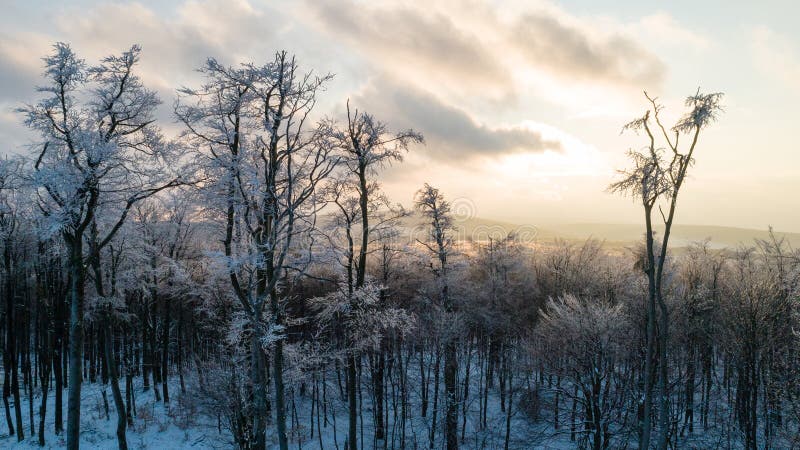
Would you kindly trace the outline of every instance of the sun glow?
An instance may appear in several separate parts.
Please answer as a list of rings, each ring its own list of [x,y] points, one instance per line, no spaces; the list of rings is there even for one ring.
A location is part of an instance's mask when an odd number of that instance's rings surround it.
[[[554,127],[526,120],[523,125],[530,130],[540,133],[545,140],[559,142],[562,148],[558,150],[549,150],[539,153],[528,152],[508,154],[495,159],[490,162],[491,171],[495,173],[502,173],[506,179],[544,178],[602,176],[612,173],[610,165],[604,155],[596,148]]]

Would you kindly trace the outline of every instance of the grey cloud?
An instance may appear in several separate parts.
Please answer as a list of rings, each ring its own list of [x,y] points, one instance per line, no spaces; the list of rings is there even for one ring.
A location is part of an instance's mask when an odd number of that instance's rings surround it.
[[[385,78],[373,85],[354,100],[353,104],[375,114],[379,119],[387,121],[393,128],[413,128],[423,133],[427,141],[426,152],[433,158],[458,163],[477,156],[496,156],[513,153],[538,153],[546,150],[561,151],[561,142],[544,139],[540,133],[523,127],[495,127],[477,122],[465,111],[442,101],[430,94],[415,88],[394,83]]]
[[[39,73],[30,73],[17,65],[0,52],[0,101],[20,101],[28,99],[34,91],[35,86],[35,82],[38,78]]]
[[[25,146],[31,143],[35,137],[34,133],[30,131],[22,125],[22,117],[13,112],[13,106],[17,106],[11,104],[0,102],[0,137],[3,137],[0,141],[0,157],[3,155],[25,153]]]
[[[198,78],[195,69],[201,66],[207,57],[214,57],[227,64],[234,64],[247,61],[263,62],[271,58],[272,52],[281,49],[273,45],[279,32],[277,24],[284,19],[282,13],[261,5],[256,8],[246,1],[204,0],[180,3],[173,14],[162,14],[139,3],[113,3],[99,4],[79,13],[73,10],[74,15],[57,16],[49,30],[34,33],[25,42],[16,37],[6,39],[5,46],[0,46],[0,101],[16,106],[23,101],[33,101],[39,97],[34,85],[42,83],[40,58],[50,51],[49,45],[57,41],[69,42],[79,56],[94,65],[101,57],[123,51],[135,43],[140,44],[143,50],[139,71],[148,87],[157,91],[163,102],[157,113],[158,119],[167,127],[173,121],[172,106],[176,87],[198,83]],[[5,133],[23,134],[21,123],[6,123],[3,127]]]
[[[667,67],[658,57],[628,35],[617,33],[592,33],[585,24],[571,22],[567,16],[555,10],[533,11],[510,23],[503,21],[490,10],[482,12],[486,31],[475,31],[468,26],[469,21],[457,20],[465,11],[454,11],[453,19],[420,7],[391,5],[377,6],[351,2],[333,2],[329,1],[307,2],[322,28],[383,66],[390,66],[399,70],[411,69],[446,76],[453,84],[490,87],[506,93],[515,89],[510,72],[515,69],[509,65],[515,55],[521,56],[527,65],[547,70],[556,75],[592,81],[634,84],[638,87],[662,83]],[[463,4],[465,10],[475,10],[475,5]],[[480,35],[488,31],[492,36]],[[486,42],[494,42],[490,48]]]
[[[458,26],[449,18],[441,14],[428,15],[407,6],[366,6],[349,2],[320,1],[307,3],[308,7],[313,10],[322,27],[336,37],[340,38],[382,64],[400,66],[417,71],[431,71],[458,81],[488,84],[507,90],[513,85],[510,74],[490,49],[486,47],[474,33]]]
[[[264,49],[274,37],[281,14],[270,9],[254,9],[247,1],[204,0],[206,1],[181,3],[175,16],[160,15],[140,4],[102,4],[84,13],[79,20],[59,20],[59,28],[69,41],[74,43],[78,52],[87,47],[98,56],[123,50],[135,42],[143,47],[142,65],[155,76],[173,79],[186,78],[186,74],[201,65],[207,57],[215,57],[226,63],[236,63],[250,55],[258,55],[268,60],[269,54]]]
[[[589,35],[585,30],[567,24],[552,14],[542,12],[529,14],[523,17],[513,29],[514,33],[512,40],[528,59],[530,64],[545,68],[557,74],[589,79],[602,79],[606,81],[629,83],[640,85],[659,84],[663,81],[666,70],[665,64],[657,57],[631,38],[619,34],[604,38]]]

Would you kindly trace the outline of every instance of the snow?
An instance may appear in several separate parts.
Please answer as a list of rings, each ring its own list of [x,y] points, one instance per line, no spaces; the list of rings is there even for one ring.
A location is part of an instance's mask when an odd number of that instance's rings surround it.
[[[143,391],[140,378],[134,378],[134,384],[137,414],[133,427],[126,430],[129,449],[236,449],[231,434],[224,427],[218,428],[217,418],[204,415],[199,408],[192,375],[186,372],[187,392],[182,395],[177,378],[170,380],[171,404],[167,407],[155,399],[153,390]],[[322,433],[320,437],[315,412],[314,433],[311,437],[311,381],[306,386],[305,393],[301,396],[298,381],[289,379],[286,394],[289,447],[295,449],[321,449],[344,450],[348,424],[347,398],[340,395],[336,374],[332,370],[326,373],[327,406],[328,420],[320,419]],[[548,388],[546,383],[539,386],[539,416],[535,421],[524,413],[521,400],[525,386],[515,377],[514,407],[512,412],[510,448],[517,450],[550,450],[573,449],[586,444],[588,436],[581,433],[582,423],[577,426],[577,442],[570,441],[570,426],[562,420],[560,430],[553,429],[552,405],[554,390]],[[506,426],[506,413],[501,410],[497,382],[488,395],[487,427],[482,428],[478,422],[480,404],[478,389],[481,369],[472,364],[470,390],[467,402],[468,418],[461,449],[503,450]],[[109,420],[105,414],[102,384],[85,382],[82,390],[81,449],[118,449],[115,431],[117,419],[110,388],[106,387],[109,405]],[[417,371],[409,367],[409,405],[406,429],[406,449],[428,448],[432,417],[433,399],[429,398],[427,417],[421,417],[421,383]],[[358,426],[359,448],[363,435],[365,449],[383,448],[382,443],[374,442],[369,370],[365,365],[362,372],[360,404],[361,414]],[[738,443],[729,430],[715,427],[705,434],[698,425],[694,435],[681,437],[681,447],[705,448],[721,442]],[[20,443],[6,432],[4,419],[0,424],[0,449],[40,449],[37,436],[30,436],[27,397],[23,397],[22,407],[26,438]],[[52,390],[48,396],[45,449],[60,449],[66,446],[64,433],[54,434],[54,394]],[[389,383],[386,424],[387,448],[399,448],[400,420],[395,421],[391,400],[395,392]],[[444,386],[440,385],[439,411],[437,416],[436,449],[444,448]],[[267,438],[270,450],[278,448],[274,426],[268,425]],[[37,432],[39,399],[37,394],[34,399],[34,412]],[[459,405],[458,418],[460,439],[463,416]],[[569,408],[569,403],[562,397],[562,410]],[[64,417],[66,426],[66,388],[64,394]],[[612,441],[612,446],[623,445],[619,439]],[[431,380],[429,395],[433,396],[433,385]],[[630,448],[636,448],[635,442],[627,442]],[[565,383],[561,389],[571,389]],[[719,405],[726,411],[729,405]],[[459,390],[464,388],[460,380]],[[124,382],[121,386],[124,395]]]
[[[214,424],[202,416],[185,417],[180,410],[181,399],[179,389],[175,392],[169,410],[164,406],[163,402],[156,402],[153,390],[143,391],[141,385],[141,378],[134,378],[137,416],[134,420],[134,426],[126,431],[129,449],[229,449],[232,445],[230,438],[224,430],[221,435]],[[109,419],[106,419],[102,393],[105,388],[101,383],[83,383],[81,395],[81,432],[80,445],[82,449],[112,450],[118,448],[116,433],[117,416],[109,385],[105,387],[109,405]],[[67,445],[64,431],[59,436],[54,433],[54,412],[55,394],[51,391],[48,396],[48,401],[45,431],[46,447],[39,447],[38,435],[31,436],[28,415],[28,403],[27,396],[22,400],[23,422],[25,426],[25,440],[17,443],[16,436],[8,436],[4,421],[2,428],[4,432],[0,436],[0,448],[21,449],[62,449]],[[40,395],[34,395],[35,426],[38,433]],[[67,390],[64,389],[64,426],[66,427]],[[125,395],[124,383],[121,384],[123,395]],[[170,386],[178,389],[177,382]]]
[[[230,433],[223,428],[218,431],[216,418],[203,416],[191,406],[193,399],[191,383],[187,383],[187,393],[181,395],[177,379],[170,382],[171,404],[167,409],[162,402],[156,402],[153,390],[142,391],[141,378],[134,378],[137,417],[132,428],[127,429],[127,441],[130,449],[225,449],[236,448]],[[344,442],[347,436],[347,399],[340,396],[335,374],[329,372],[326,376],[329,404],[328,424],[321,419],[322,431],[321,444],[316,422],[313,440],[310,435],[311,407],[311,385],[307,387],[306,394],[302,396],[290,388],[287,392],[287,419],[288,435],[291,448],[326,449],[344,449]],[[109,420],[105,415],[102,384],[85,382],[82,388],[81,435],[81,449],[118,449],[116,437],[116,414],[110,388],[106,387],[109,404]],[[503,449],[506,414],[501,412],[497,387],[490,394],[486,428],[481,430],[477,422],[479,403],[476,383],[471,389],[467,405],[469,412],[465,436],[461,448],[490,449]],[[575,443],[569,443],[569,436],[552,435],[552,430],[544,421],[533,423],[519,410],[512,414],[511,449],[566,449],[575,447]],[[433,402],[430,398],[427,417],[420,417],[420,382],[411,376],[409,380],[409,407],[407,423],[407,448],[428,448]],[[370,401],[368,371],[364,366],[362,385],[362,406],[364,449],[374,448],[373,435],[372,407]],[[22,406],[26,437],[23,442],[18,443],[15,436],[0,435],[0,448],[21,449],[40,449],[37,436],[30,436],[30,425],[27,417],[28,399],[23,397]],[[49,392],[46,425],[46,449],[61,449],[66,445],[64,432],[57,436],[54,432],[54,393]],[[394,432],[395,448],[399,443],[399,419],[395,425],[391,402],[386,405],[390,413],[386,425],[389,448],[393,448],[391,441]],[[437,419],[437,448],[442,447],[444,435],[442,429],[444,418],[443,401],[444,385],[440,389],[439,411]],[[268,426],[268,439],[272,449],[278,448],[273,426]],[[37,432],[39,396],[34,396],[34,410]],[[477,368],[472,366],[472,380],[478,380]],[[66,388],[64,394],[64,418],[66,427]],[[462,419],[459,407],[459,434]],[[359,422],[359,440],[362,435],[362,426]],[[124,383],[120,383],[124,397]]]

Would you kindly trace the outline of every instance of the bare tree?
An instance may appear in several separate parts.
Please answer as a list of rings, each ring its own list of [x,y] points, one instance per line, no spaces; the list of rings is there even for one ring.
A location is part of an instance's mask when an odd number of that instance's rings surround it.
[[[633,164],[632,168],[622,172],[622,179],[610,186],[612,191],[624,193],[641,200],[645,215],[646,260],[644,270],[648,278],[648,295],[647,354],[645,364],[645,383],[641,419],[640,448],[649,448],[650,442],[652,399],[652,366],[657,347],[658,358],[659,410],[659,426],[658,449],[667,449],[669,438],[669,381],[667,352],[669,332],[669,313],[663,292],[663,277],[670,235],[676,212],[678,196],[689,169],[694,161],[693,157],[701,131],[716,120],[722,109],[720,104],[723,94],[719,93],[703,94],[698,90],[696,94],[687,98],[685,104],[689,111],[668,131],[662,122],[660,116],[663,106],[645,92],[650,107],[643,116],[627,124],[622,130],[644,131],[649,139],[645,151],[630,151],[629,156]],[[666,214],[659,208],[664,226],[664,233],[659,245],[655,246],[652,212],[660,200],[666,201],[669,210]],[[679,137],[688,135],[690,142],[684,151],[679,144]],[[663,138],[668,150],[664,150],[657,142],[656,134]],[[656,302],[659,310],[659,325],[656,329]]]
[[[431,265],[440,289],[440,304],[446,313],[452,313],[454,310],[449,291],[448,272],[448,258],[452,251],[452,240],[449,234],[453,227],[453,221],[450,204],[444,198],[440,191],[426,183],[422,189],[417,192],[415,200],[416,209],[429,221],[430,231],[429,241],[425,242],[420,241],[435,257],[438,266]],[[446,398],[445,436],[447,450],[458,449],[458,408],[456,379],[458,371],[457,342],[453,332],[445,333],[445,356],[444,379]]]
[[[154,91],[146,89],[134,69],[139,60],[140,47],[135,45],[121,55],[104,58],[98,66],[88,67],[67,44],[57,43],[52,54],[44,58],[47,85],[38,89],[47,96],[36,104],[20,108],[26,119],[26,124],[40,134],[42,142],[34,163],[34,182],[38,188],[38,206],[50,222],[50,230],[60,234],[69,250],[70,290],[70,343],[67,448],[79,449],[81,370],[83,358],[83,313],[85,293],[86,268],[97,254],[111,242],[136,203],[167,188],[180,184],[179,177],[171,178],[163,162],[172,148],[164,143],[152,115],[159,101]],[[85,252],[84,245],[90,227],[97,223],[97,214],[101,209],[111,216],[103,230],[97,230],[92,252]]]
[[[350,174],[345,180],[355,187],[358,203],[358,216],[361,231],[357,262],[356,260],[354,289],[364,288],[367,269],[367,258],[372,231],[370,225],[370,216],[376,212],[376,200],[382,200],[377,182],[370,179],[377,174],[377,170],[393,162],[402,160],[403,153],[408,150],[410,144],[424,142],[422,135],[412,130],[406,130],[396,133],[389,133],[386,124],[377,120],[370,114],[356,110],[351,113],[348,99],[347,106],[347,126],[345,130],[337,129],[336,125],[331,122],[328,134],[332,141],[343,153],[342,163]],[[356,403],[355,380],[356,373],[355,356],[351,355],[347,362],[348,382],[348,395],[350,408],[348,442],[350,450],[356,450]],[[385,427],[383,423],[383,396],[377,394],[376,439],[381,440],[385,439]],[[379,368],[372,375],[377,378],[374,386],[382,386],[382,373]],[[348,232],[352,257],[352,238]],[[354,215],[349,225],[356,219]]]
[[[283,355],[285,316],[280,284],[288,271],[300,270],[289,254],[295,238],[307,232],[321,203],[316,201],[317,186],[336,166],[331,149],[315,130],[308,131],[306,122],[315,104],[317,91],[332,77],[300,73],[296,59],[285,52],[278,52],[272,61],[263,66],[248,64],[238,68],[224,67],[211,58],[201,71],[208,80],[200,89],[181,89],[184,100],[175,106],[176,115],[186,128],[185,137],[200,151],[199,158],[208,163],[201,170],[207,171],[210,180],[208,192],[221,204],[225,229],[223,243],[230,281],[237,299],[250,320],[251,374],[254,408],[252,447],[258,450],[266,447],[265,429],[267,416],[265,346],[271,346],[277,430],[281,450],[287,448],[283,371],[284,359]]]

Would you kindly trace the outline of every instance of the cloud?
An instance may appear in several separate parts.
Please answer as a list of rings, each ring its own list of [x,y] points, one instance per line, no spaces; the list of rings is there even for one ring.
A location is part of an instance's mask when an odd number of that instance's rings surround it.
[[[386,121],[393,127],[413,128],[425,135],[427,143],[427,152],[433,159],[446,160],[458,164],[480,156],[496,156],[515,153],[540,153],[547,150],[556,151],[563,150],[560,140],[546,138],[538,131],[527,125],[505,126],[491,125],[477,121],[467,112],[438,98],[431,94],[408,85],[404,85],[384,77],[374,81],[353,100],[352,104],[374,114],[378,119]]]
[[[454,20],[455,14],[446,14],[431,8],[415,7],[408,4],[385,4],[381,6],[358,4],[346,1],[315,1],[306,3],[316,20],[316,25],[336,39],[345,43],[374,65],[414,79],[435,80],[441,83],[455,81],[454,89],[464,85],[467,89],[483,88],[501,96],[513,90],[513,83],[508,68],[501,59],[496,49],[490,48],[478,34]]]
[[[17,101],[21,101],[27,98],[28,94],[33,91],[34,84],[30,81],[38,74],[29,72],[20,68],[8,55],[4,53],[2,48],[0,48],[0,98],[8,100],[12,99]]]
[[[7,154],[25,153],[25,146],[33,141],[35,134],[22,126],[22,117],[18,114],[14,112],[14,108],[19,105],[0,102],[0,134],[3,138],[0,144],[0,155]]]
[[[422,4],[389,0],[381,2],[358,2],[354,0],[314,2],[307,0],[303,12],[312,11],[308,27],[328,35],[333,42],[359,56],[370,72],[389,72],[394,77],[425,91],[433,91],[450,101],[482,110],[512,111],[533,97],[569,108],[575,108],[574,91],[603,91],[603,95],[594,93],[588,101],[596,103],[612,102],[645,88],[660,89],[666,77],[668,67],[657,55],[645,48],[635,30],[639,22],[622,22],[578,17],[544,1],[528,2],[502,9],[482,0],[446,0]],[[673,30],[680,29],[668,15],[649,18],[650,25]],[[585,95],[579,102],[587,101]]]
[[[182,2],[171,15],[155,11],[139,3],[102,3],[80,14],[61,16],[56,19],[56,27],[60,36],[72,43],[79,54],[91,60],[125,50],[135,42],[143,47],[141,67],[143,77],[150,86],[171,94],[177,86],[176,81],[183,82],[194,75],[192,71],[203,64],[206,58],[215,57],[226,63],[232,64],[252,59],[252,54],[267,59],[276,48],[271,48],[270,42],[277,32],[277,25],[281,16],[277,11],[255,8],[246,0],[202,0]]]
[[[798,49],[794,48],[788,39],[764,26],[759,26],[750,30],[751,41],[750,48],[752,56],[757,67],[769,76],[793,90],[800,92],[800,61],[797,57]]]
[[[29,99],[35,88],[42,70],[43,63],[40,57],[49,51],[53,42],[39,34],[27,32],[13,35],[0,33],[0,100],[12,100],[17,102]]]
[[[661,82],[662,63],[631,39],[619,22],[606,34],[594,32],[592,23],[555,8],[533,10],[530,5],[523,5],[520,14],[506,15],[482,0],[450,0],[425,6],[389,0],[378,4],[370,2],[308,2],[299,7],[283,2],[265,4],[243,0],[186,0],[166,10],[137,3],[101,3],[81,11],[70,7],[24,37],[25,45],[0,43],[0,100],[14,100],[21,90],[31,99],[33,91],[17,88],[41,70],[39,56],[49,53],[49,45],[58,39],[71,43],[79,55],[91,63],[108,54],[119,52],[138,42],[143,47],[140,71],[146,85],[158,91],[164,101],[158,117],[166,127],[171,121],[171,100],[177,86],[198,84],[195,69],[210,55],[230,64],[251,60],[262,61],[283,46],[300,53],[323,47],[310,62],[325,71],[344,69],[319,104],[323,115],[358,88],[364,89],[360,98],[387,112],[378,116],[391,124],[416,128],[428,135],[430,154],[441,160],[562,150],[559,138],[544,137],[540,128],[522,122],[531,118],[521,105],[552,102],[566,108],[585,109],[587,104],[613,107],[624,97],[617,94]],[[365,80],[373,79],[373,86],[364,87]]]
[[[630,37],[620,33],[614,33],[605,36],[590,32],[587,27],[573,20],[572,23],[550,11],[545,10],[528,13],[513,27],[512,42],[526,57],[530,65],[543,68],[558,75],[584,79],[608,81],[627,84],[646,85],[661,84],[667,67],[661,60]]]

